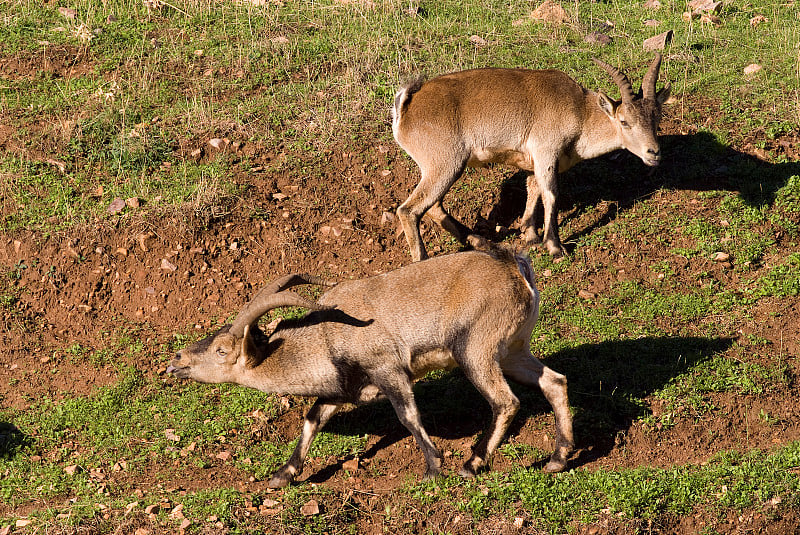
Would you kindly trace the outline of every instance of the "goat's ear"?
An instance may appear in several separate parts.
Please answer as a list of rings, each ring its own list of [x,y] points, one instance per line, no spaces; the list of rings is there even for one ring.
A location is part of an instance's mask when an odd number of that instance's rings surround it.
[[[602,91],[599,91],[597,95],[598,99],[598,104],[600,107],[609,117],[614,118],[617,109],[621,101],[616,101],[612,99]]]
[[[259,355],[257,346],[251,333],[251,326],[247,326],[246,325],[241,343],[240,359],[243,359],[245,367],[250,368],[256,366],[259,360],[258,355]]]
[[[658,102],[659,106],[664,104],[669,99],[671,92],[671,84],[667,83],[656,95],[656,101]]]

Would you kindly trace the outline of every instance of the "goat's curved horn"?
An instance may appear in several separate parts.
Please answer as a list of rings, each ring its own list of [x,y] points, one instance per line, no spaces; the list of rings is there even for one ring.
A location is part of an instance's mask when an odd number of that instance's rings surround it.
[[[306,308],[310,310],[325,310],[335,308],[330,306],[322,305],[293,293],[283,291],[293,286],[301,284],[313,284],[333,287],[334,283],[306,274],[290,274],[275,280],[258,292],[254,298],[242,308],[233,323],[229,331],[233,335],[239,337],[243,336],[245,327],[254,323],[267,312],[272,309],[287,306],[294,306]]]
[[[624,103],[629,104],[633,100],[634,96],[632,85],[627,76],[616,68],[596,58],[592,58],[593,61],[607,72],[618,87],[621,94],[621,99]]]
[[[267,294],[276,293],[290,288],[297,285],[306,284],[325,286],[334,286],[336,283],[311,275],[303,273],[292,273],[275,280],[261,290],[259,292],[254,299],[263,294]]]
[[[662,57],[660,53],[656,52],[655,56],[649,67],[649,68],[642,81],[642,88],[643,98],[648,99],[655,99],[656,93],[656,85],[658,77],[660,65],[662,60]]]

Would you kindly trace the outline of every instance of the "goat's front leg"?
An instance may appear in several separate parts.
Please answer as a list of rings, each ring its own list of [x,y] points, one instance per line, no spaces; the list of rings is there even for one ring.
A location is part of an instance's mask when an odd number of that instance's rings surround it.
[[[534,171],[529,171],[526,175],[527,194],[526,207],[520,225],[520,230],[527,246],[536,245],[541,244],[541,238],[537,232],[536,223],[536,219],[541,200],[541,193]]]
[[[394,370],[381,370],[372,379],[382,392],[391,402],[401,423],[409,430],[422,451],[428,467],[423,478],[427,480],[435,477],[441,472],[443,457],[430,438],[422,424],[420,415],[413,395],[411,379],[402,371]]]
[[[302,431],[295,448],[289,460],[274,473],[268,484],[269,488],[281,488],[291,484],[295,477],[302,473],[304,462],[312,442],[316,435],[340,408],[341,404],[328,402],[318,399],[308,412],[305,418]]]
[[[530,175],[528,181],[528,196],[525,213],[523,217],[523,226],[525,238],[528,243],[538,243],[533,217],[537,200],[540,196],[544,210],[543,241],[544,246],[555,259],[567,254],[562,244],[559,236],[558,221],[558,212],[556,204],[558,191],[557,181],[558,169],[557,158],[537,158],[535,162],[535,175],[533,179],[534,187]]]

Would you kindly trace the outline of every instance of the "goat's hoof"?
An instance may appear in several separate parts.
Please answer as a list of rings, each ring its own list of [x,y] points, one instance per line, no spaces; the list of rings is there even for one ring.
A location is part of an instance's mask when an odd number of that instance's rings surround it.
[[[527,229],[520,229],[521,233],[526,245],[530,247],[537,246],[542,243],[542,239],[540,235],[536,231],[534,228],[531,227]]]
[[[430,468],[428,469],[427,469],[423,477],[423,481],[430,481],[435,479],[439,476],[441,472],[441,468],[432,469]]]
[[[293,479],[292,475],[285,474],[281,474],[275,473],[268,483],[268,487],[273,489],[277,489],[286,487],[292,483]]]
[[[480,251],[487,251],[491,250],[491,246],[488,240],[480,235],[474,234],[469,234],[466,239],[467,244],[475,250]]]
[[[464,466],[458,472],[459,476],[460,476],[466,479],[474,479],[476,476],[476,472],[468,467]]]
[[[548,473],[558,473],[564,471],[566,467],[566,462],[558,460],[550,460],[544,468],[543,467],[543,472]]]

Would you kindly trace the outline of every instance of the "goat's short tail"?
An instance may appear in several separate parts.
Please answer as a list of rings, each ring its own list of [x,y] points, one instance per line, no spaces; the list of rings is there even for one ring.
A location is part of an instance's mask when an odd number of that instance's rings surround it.
[[[398,125],[406,108],[412,97],[421,87],[425,80],[423,77],[419,77],[403,85],[397,92],[395,96],[394,103],[391,109],[393,131],[396,133]]]
[[[514,255],[519,271],[528,283],[532,290],[536,288],[536,280],[535,273],[529,261],[528,257],[519,254]]]
[[[532,288],[536,288],[536,280],[535,273],[531,265],[528,257],[512,250],[509,246],[501,244],[497,244],[481,236],[474,234],[470,234],[467,238],[467,242],[474,250],[484,252],[509,263],[516,262],[518,268],[521,274]]]

